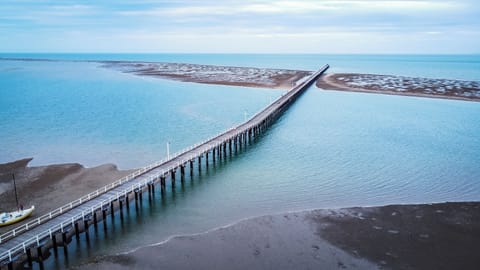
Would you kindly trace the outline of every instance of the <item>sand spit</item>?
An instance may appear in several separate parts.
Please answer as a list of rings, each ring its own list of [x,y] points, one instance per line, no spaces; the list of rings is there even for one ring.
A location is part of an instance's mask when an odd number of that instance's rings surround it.
[[[97,258],[92,262],[82,266],[77,269],[267,269],[476,269],[480,263],[480,258],[477,253],[480,240],[480,202],[465,202],[416,205],[395,205],[379,207],[354,208],[331,210],[319,210],[260,217],[247,220],[200,235],[176,237],[160,245],[141,248],[131,253]]]
[[[182,81],[211,84],[229,85],[268,88],[289,89],[296,85],[296,83],[305,77],[313,73],[309,71],[304,71],[280,69],[273,69],[246,67],[221,66],[178,63],[137,62],[129,62],[105,61],[103,66],[124,72],[137,74],[137,75],[157,77]]]
[[[473,101],[480,101],[480,82],[474,81],[468,81],[441,79],[418,78],[386,75],[358,74],[339,73],[337,74],[327,74],[317,81],[317,87],[328,90],[340,90],[388,94],[439,98],[454,99]]]
[[[73,200],[78,198],[127,175],[133,171],[119,171],[115,165],[107,164],[91,168],[86,168],[79,164],[74,163],[33,167],[28,167],[28,163],[33,159],[31,158],[3,164],[0,164],[0,212],[9,211],[16,208],[12,177],[12,173],[15,173],[19,203],[27,207],[31,205],[35,205],[36,209],[32,217],[37,217],[66,204]],[[22,223],[0,228],[0,234],[12,229]],[[29,218],[22,222],[28,222],[33,218]]]

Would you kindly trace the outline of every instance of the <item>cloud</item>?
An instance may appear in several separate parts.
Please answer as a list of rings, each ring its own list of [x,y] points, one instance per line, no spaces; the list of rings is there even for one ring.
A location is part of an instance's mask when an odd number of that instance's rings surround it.
[[[60,50],[69,47],[72,51],[85,49],[92,50],[96,47],[102,50],[109,46],[118,50],[128,48],[135,51],[154,50],[161,51],[175,49],[186,51],[189,43],[191,51],[230,50],[234,52],[251,51],[256,47],[259,51],[266,50],[270,46],[290,52],[295,48],[301,50],[298,42],[318,43],[322,42],[335,43],[338,48],[349,48],[341,42],[348,42],[348,37],[368,38],[386,46],[385,50],[404,50],[399,41],[419,39],[418,50],[424,50],[421,39],[434,40],[456,44],[459,52],[464,51],[467,43],[477,45],[480,28],[480,8],[474,0],[390,0],[334,0],[312,1],[302,0],[292,1],[288,0],[272,1],[261,0],[225,1],[187,1],[143,0],[135,1],[117,0],[113,1],[73,0],[57,1],[3,0],[0,10],[0,26],[3,36],[0,43],[0,51],[14,47],[15,42],[30,45],[34,51],[35,45],[40,43],[51,46],[52,50]],[[321,50],[325,45],[311,47]],[[170,47],[163,43],[179,45]],[[393,42],[381,42],[382,38]],[[84,45],[80,37],[85,39]]]

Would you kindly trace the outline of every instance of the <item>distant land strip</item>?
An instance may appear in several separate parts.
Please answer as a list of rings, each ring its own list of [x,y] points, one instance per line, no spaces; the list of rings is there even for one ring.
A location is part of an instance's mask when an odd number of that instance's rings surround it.
[[[283,89],[287,90],[292,88],[305,78],[314,72],[309,71],[247,67],[221,66],[196,64],[176,63],[144,62],[112,61],[103,61],[103,67],[110,68],[124,72],[144,76],[149,76],[188,82],[211,84],[228,85],[265,88]]]
[[[480,101],[480,82],[476,81],[468,81],[445,79],[435,79],[385,75],[346,73],[333,73],[322,76],[317,82],[317,87],[327,90],[337,90],[384,94],[426,97],[463,100],[472,101]]]

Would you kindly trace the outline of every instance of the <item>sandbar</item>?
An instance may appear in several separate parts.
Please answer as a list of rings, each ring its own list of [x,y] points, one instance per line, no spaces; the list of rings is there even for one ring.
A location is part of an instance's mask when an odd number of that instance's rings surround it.
[[[474,81],[468,81],[445,79],[440,79],[420,78],[399,76],[368,74],[346,73],[332,73],[322,76],[317,82],[317,87],[326,90],[335,90],[361,92],[382,94],[411,96],[437,98],[462,100],[471,101],[480,101],[480,82]]]
[[[110,61],[104,61],[103,67],[110,68],[127,73],[131,73],[142,76],[148,76],[181,81],[208,84],[228,85],[237,86],[266,88],[281,89],[289,90],[307,76],[313,73],[309,71],[247,67],[224,66],[178,63],[146,62]]]

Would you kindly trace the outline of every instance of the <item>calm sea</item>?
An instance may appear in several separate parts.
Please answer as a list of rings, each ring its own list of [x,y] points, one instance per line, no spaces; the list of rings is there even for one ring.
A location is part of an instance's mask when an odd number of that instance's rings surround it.
[[[68,263],[61,255],[58,261],[49,260],[49,268],[61,268],[87,261],[96,256],[127,251],[137,247],[160,242],[174,235],[198,233],[252,216],[315,208],[480,200],[480,103],[447,100],[327,91],[312,87],[275,123],[261,139],[245,151],[194,176],[164,198],[158,194],[151,205],[144,196],[144,207],[137,213],[134,209],[122,224],[116,219],[114,229],[105,234],[99,229],[88,249],[83,241],[71,245]],[[62,61],[22,61],[0,60],[0,163],[26,157],[34,157],[33,165],[67,162],[79,162],[90,167],[109,162],[126,169],[142,166],[165,157],[166,143],[170,141],[172,150],[179,150],[243,121],[245,112],[251,115],[284,92],[276,90],[194,84],[142,77],[103,68],[96,62]],[[4,55],[0,57],[13,57],[81,60],[136,60],[302,69],[313,70],[328,62],[332,67],[331,72],[356,72],[457,79],[480,81],[480,56],[304,55],[39,55]]]

